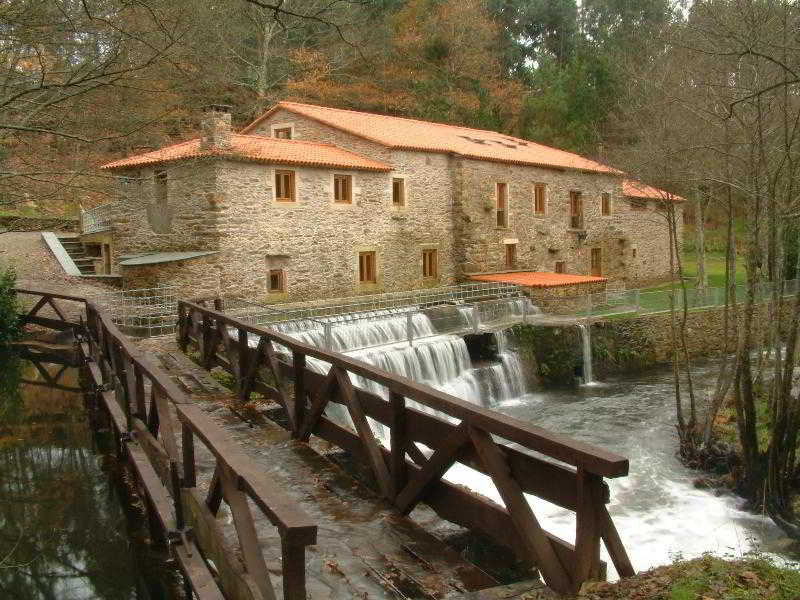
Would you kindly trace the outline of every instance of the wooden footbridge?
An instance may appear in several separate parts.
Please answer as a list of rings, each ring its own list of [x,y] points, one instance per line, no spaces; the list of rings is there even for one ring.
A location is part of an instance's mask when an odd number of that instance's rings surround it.
[[[199,367],[178,351],[161,364],[118,330],[110,316],[82,297],[18,288],[19,296],[33,300],[21,322],[58,330],[73,329],[99,401],[109,416],[120,456],[129,463],[144,499],[154,540],[167,546],[183,574],[187,596],[203,599],[406,598],[440,599],[548,597],[536,579],[503,587],[420,526],[447,520],[493,541],[522,564],[538,570],[549,589],[561,594],[573,594],[588,580],[604,578],[606,568],[599,555],[602,541],[620,577],[634,572],[607,508],[609,490],[603,479],[625,476],[629,467],[626,458],[469,403],[337,353],[317,349],[263,327],[247,324],[202,303],[179,301],[178,346],[198,359]],[[546,532],[524,495],[531,494],[575,513],[575,545]],[[443,475],[456,462],[490,476],[505,506],[444,480]],[[317,452],[323,446],[345,451],[356,464],[366,466],[374,492],[357,483]],[[226,401],[235,411],[254,399],[274,401],[274,420],[251,427],[221,408]],[[216,389],[202,370],[220,367],[232,375],[235,392]],[[388,400],[352,386],[351,373],[378,383],[386,388]],[[353,429],[327,418],[325,408],[333,402],[349,413]],[[382,424],[389,430],[389,449],[379,442],[368,420]],[[324,375],[307,368],[308,357],[331,365]],[[198,385],[186,387],[187,376]]]

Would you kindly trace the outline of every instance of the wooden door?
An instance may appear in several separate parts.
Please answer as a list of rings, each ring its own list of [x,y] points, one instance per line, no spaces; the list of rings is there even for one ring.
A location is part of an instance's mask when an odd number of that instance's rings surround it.
[[[601,248],[592,248],[591,253],[590,274],[594,276],[598,276],[602,275],[602,252]]]

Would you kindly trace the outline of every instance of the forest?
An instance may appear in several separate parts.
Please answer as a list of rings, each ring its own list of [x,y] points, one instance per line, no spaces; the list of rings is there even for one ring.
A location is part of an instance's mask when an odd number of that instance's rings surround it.
[[[800,402],[796,377],[800,295],[786,298],[785,282],[800,278],[797,189],[800,172],[800,10],[795,2],[762,0],[345,0],[4,0],[0,1],[0,200],[3,210],[64,214],[113,200],[113,180],[95,169],[103,161],[191,137],[198,131],[201,108],[211,102],[232,105],[235,125],[243,126],[278,100],[288,99],[489,129],[571,150],[612,165],[684,198],[695,221],[698,287],[705,287],[704,236],[709,216],[723,225],[726,293],[725,318],[735,344],[720,343],[721,364],[716,387],[709,397],[699,395],[692,382],[692,358],[685,345],[686,312],[673,310],[675,405],[681,452],[687,462],[701,466],[720,460],[716,419],[727,406],[736,416],[736,489],[795,537],[800,538],[797,498],[800,487]],[[673,236],[677,292],[686,294],[678,235]],[[734,286],[738,268],[746,272],[744,292]],[[665,225],[676,233],[676,215],[667,211]]]

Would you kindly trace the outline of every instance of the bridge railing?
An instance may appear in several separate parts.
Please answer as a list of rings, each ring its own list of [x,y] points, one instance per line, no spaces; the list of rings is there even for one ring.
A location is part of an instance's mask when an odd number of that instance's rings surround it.
[[[118,455],[130,464],[144,498],[153,539],[167,544],[193,594],[200,599],[268,599],[276,597],[259,543],[249,503],[250,499],[279,531],[281,542],[283,599],[305,600],[305,546],[316,543],[317,526],[286,496],[282,494],[260,473],[227,434],[182,392],[164,371],[132,344],[102,308],[82,297],[18,288],[18,294],[38,299],[22,321],[59,330],[72,329],[82,336],[80,346],[95,385],[98,398],[110,417]],[[241,562],[222,529],[216,516],[224,498],[232,513]],[[198,484],[199,445],[205,448],[215,467],[205,495]],[[69,311],[55,303],[56,299],[75,303]],[[219,574],[215,579],[205,560],[212,559]],[[71,318],[67,315],[85,312],[86,320]],[[40,316],[45,307],[54,316]]]
[[[409,514],[419,502],[425,502],[443,518],[482,533],[501,545],[511,548],[521,560],[539,569],[546,583],[561,593],[576,592],[584,581],[604,577],[605,566],[600,559],[601,539],[621,577],[635,573],[607,508],[609,491],[603,479],[625,476],[629,472],[626,458],[470,403],[367,364],[351,357],[303,344],[288,335],[242,321],[201,304],[180,301],[178,339],[182,350],[195,349],[205,368],[220,367],[233,375],[239,400],[246,401],[256,392],[284,408],[294,438],[307,441],[312,434],[328,441],[363,459],[369,465],[380,493],[402,514]],[[574,546],[543,529],[524,495],[530,494],[576,513]],[[505,507],[443,479],[444,473],[457,461],[491,477]],[[350,417],[354,428],[347,427],[324,416],[329,403],[343,405]],[[366,379],[384,387],[388,400],[353,385],[350,377]],[[307,367],[310,358],[330,365],[327,373],[321,374]],[[388,448],[375,430],[388,429]],[[281,353],[289,350],[291,361]]]

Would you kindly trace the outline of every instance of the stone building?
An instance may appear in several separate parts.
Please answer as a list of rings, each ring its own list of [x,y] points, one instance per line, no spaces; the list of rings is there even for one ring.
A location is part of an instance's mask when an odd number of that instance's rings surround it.
[[[495,132],[282,101],[237,134],[233,132],[226,107],[211,107],[204,118],[203,137],[112,162],[101,167],[119,176],[120,200],[103,209],[103,262],[132,289],[166,283],[177,284],[184,294],[236,293],[267,301],[304,300],[447,285],[492,273],[543,272],[590,275],[633,285],[668,278],[670,268],[668,231],[663,207],[680,209],[680,198],[650,187],[626,181],[622,172],[581,156]]]

